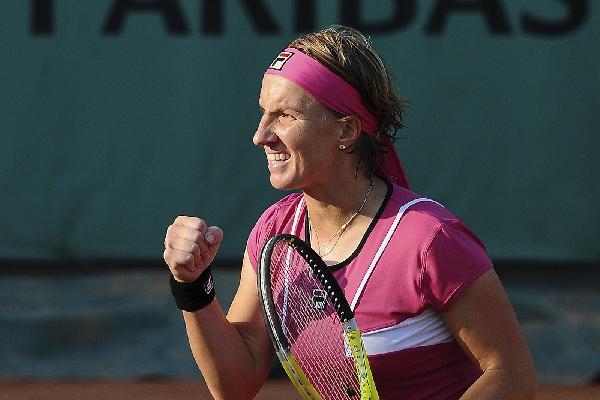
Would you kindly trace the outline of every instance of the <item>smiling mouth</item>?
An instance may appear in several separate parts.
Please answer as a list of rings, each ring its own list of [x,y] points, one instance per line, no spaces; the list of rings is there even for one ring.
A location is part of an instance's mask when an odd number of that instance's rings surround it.
[[[290,154],[282,153],[267,153],[267,160],[270,161],[285,161],[291,158],[291,156]]]

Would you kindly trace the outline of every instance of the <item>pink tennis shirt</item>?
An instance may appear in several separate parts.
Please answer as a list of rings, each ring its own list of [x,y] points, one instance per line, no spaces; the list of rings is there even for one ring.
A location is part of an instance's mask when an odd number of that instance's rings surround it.
[[[469,285],[492,266],[483,244],[459,219],[439,204],[423,198],[404,188],[390,183],[386,198],[355,252],[344,262],[331,266],[333,273],[354,308],[356,322],[362,334],[376,384],[381,398],[415,400],[422,399],[457,400],[481,374],[477,365],[467,356],[449,331],[440,315]],[[269,238],[279,233],[291,233],[309,241],[306,226],[306,209],[302,194],[295,193],[287,196],[267,209],[259,219],[248,237],[247,248],[250,261],[256,271],[262,247]]]

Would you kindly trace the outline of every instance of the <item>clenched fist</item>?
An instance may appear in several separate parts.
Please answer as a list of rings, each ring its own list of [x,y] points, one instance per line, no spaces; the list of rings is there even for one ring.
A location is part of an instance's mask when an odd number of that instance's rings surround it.
[[[168,227],[165,239],[165,250],[163,254],[164,259],[175,279],[180,282],[194,282],[213,260],[223,239],[223,231],[218,227],[214,226],[208,227],[204,220],[196,217],[178,216],[173,223]]]

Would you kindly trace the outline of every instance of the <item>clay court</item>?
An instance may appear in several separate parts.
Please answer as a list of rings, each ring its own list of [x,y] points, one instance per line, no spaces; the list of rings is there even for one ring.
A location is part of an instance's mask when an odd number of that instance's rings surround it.
[[[152,400],[203,400],[212,398],[206,387],[201,381],[181,380],[131,381],[27,381],[0,381],[0,399],[21,400],[98,400],[102,399],[119,400],[135,400],[139,399]],[[537,396],[537,400],[600,400],[600,386],[584,386],[542,385]],[[270,380],[255,399],[260,400],[293,399],[300,399],[292,385],[285,379]]]

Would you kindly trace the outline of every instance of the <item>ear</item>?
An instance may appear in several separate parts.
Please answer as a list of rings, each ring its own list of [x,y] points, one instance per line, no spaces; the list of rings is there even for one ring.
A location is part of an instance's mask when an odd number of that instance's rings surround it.
[[[339,132],[338,137],[339,144],[343,144],[347,149],[355,143],[358,139],[362,130],[362,124],[360,118],[354,115],[343,117],[338,122],[342,124],[341,128]]]

